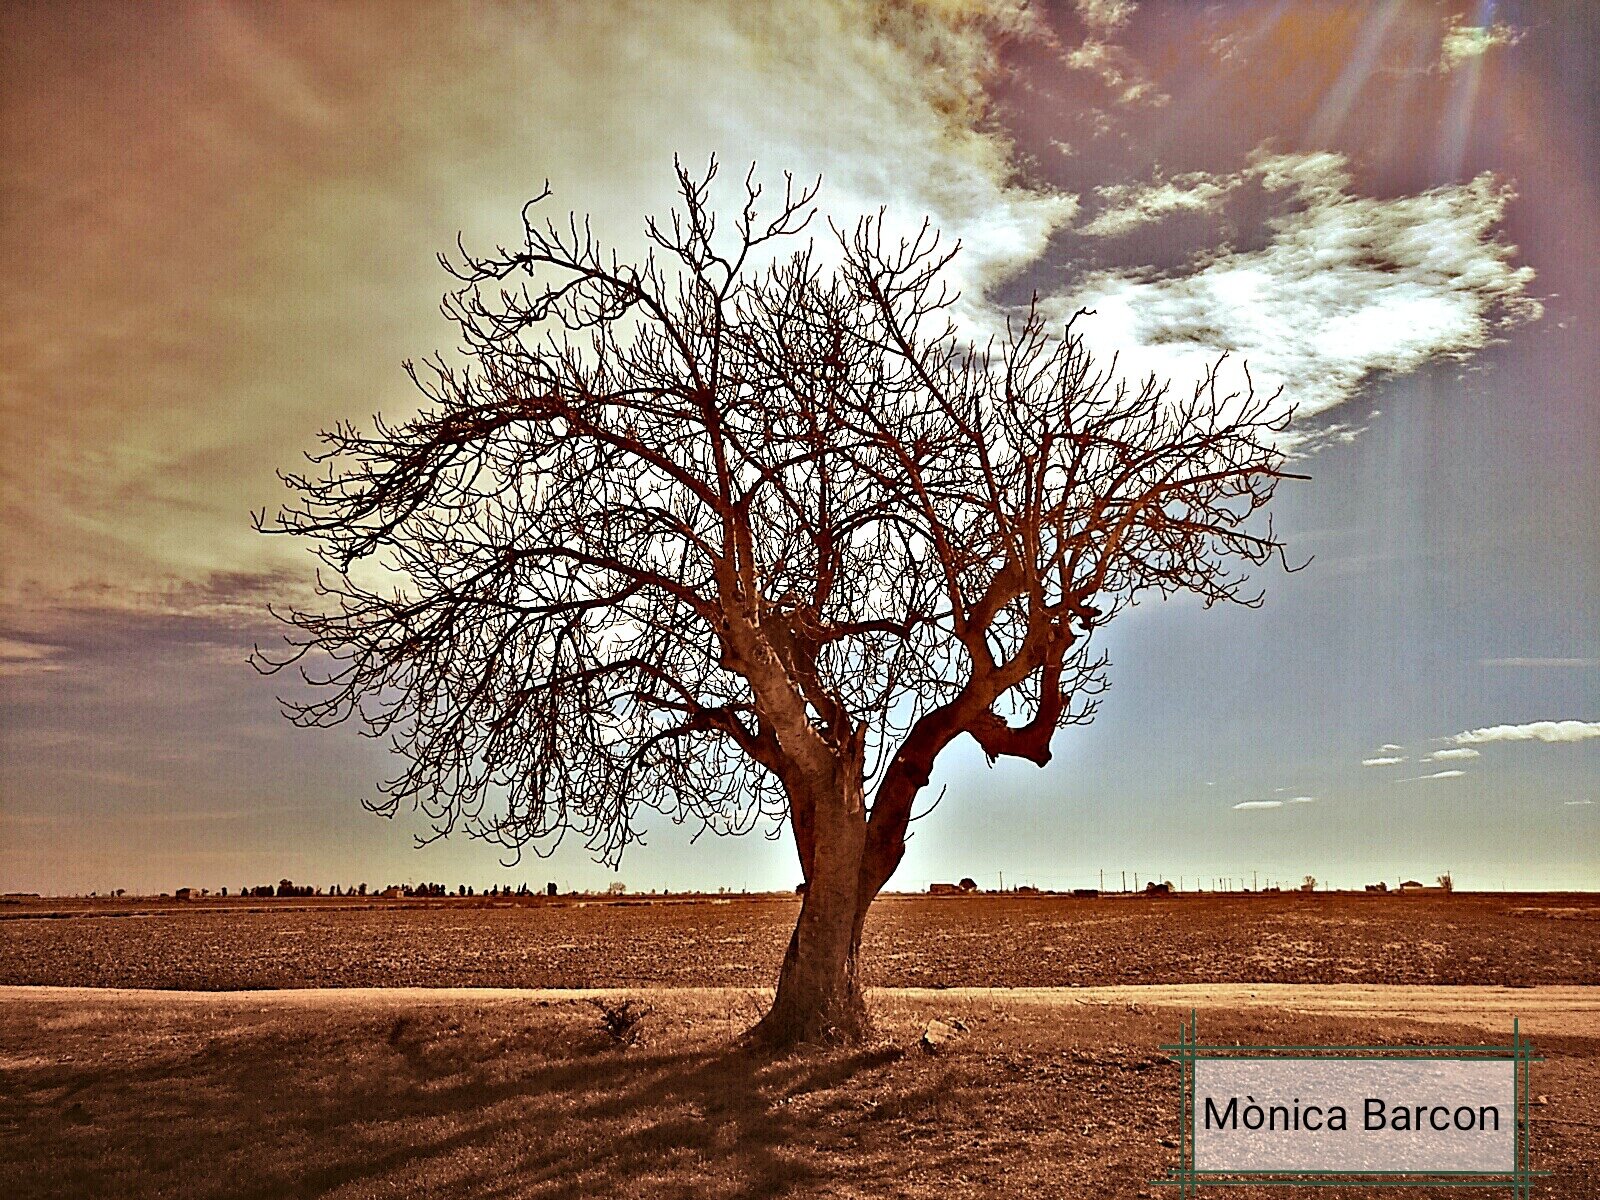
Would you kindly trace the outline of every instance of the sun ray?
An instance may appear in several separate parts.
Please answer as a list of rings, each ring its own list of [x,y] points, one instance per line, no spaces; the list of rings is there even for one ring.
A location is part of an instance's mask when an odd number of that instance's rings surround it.
[[[1317,147],[1328,146],[1340,130],[1378,63],[1388,34],[1404,8],[1404,0],[1390,0],[1367,19],[1356,46],[1341,72],[1305,128],[1305,144]]]

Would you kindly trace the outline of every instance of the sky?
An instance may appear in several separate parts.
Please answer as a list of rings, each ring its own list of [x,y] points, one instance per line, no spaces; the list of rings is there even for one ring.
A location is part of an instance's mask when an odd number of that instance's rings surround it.
[[[1222,350],[1296,405],[1295,468],[1312,478],[1280,488],[1274,514],[1300,572],[1265,571],[1260,611],[1146,601],[1104,629],[1113,685],[1094,724],[1059,733],[1051,766],[988,765],[974,745],[948,750],[892,889],[944,879],[1060,887],[1149,879],[1359,883],[1452,873],[1459,888],[1600,888],[1600,116],[1600,19],[1587,4],[999,2],[629,5],[587,4],[4,4],[0,16],[0,408],[9,452],[0,459],[0,890],[48,893],[425,880],[686,889],[792,888],[800,873],[787,837],[719,839],[661,822],[612,874],[574,845],[510,866],[466,839],[412,848],[421,817],[379,818],[360,805],[393,764],[352,730],[294,730],[245,657],[279,635],[265,609],[304,596],[314,565],[306,547],[252,533],[250,514],[286,499],[277,479],[328,425],[415,406],[401,363],[452,346],[436,252],[515,237],[522,204],[545,184],[626,254],[671,200],[673,155],[823,179],[823,213],[843,221],[882,208],[894,229],[930,219],[961,242],[962,319],[981,329],[1036,293],[1052,315],[1091,307],[1087,341],[1130,373],[1188,379]]]

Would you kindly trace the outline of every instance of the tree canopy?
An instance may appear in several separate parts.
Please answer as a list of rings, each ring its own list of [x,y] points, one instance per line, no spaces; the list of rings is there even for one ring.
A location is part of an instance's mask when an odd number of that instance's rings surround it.
[[[319,607],[289,611],[292,650],[262,659],[264,670],[298,663],[321,692],[288,708],[302,724],[358,723],[392,742],[405,767],[372,804],[387,814],[415,804],[439,836],[459,829],[510,850],[547,851],[569,831],[612,864],[639,834],[642,807],[728,833],[791,822],[807,879],[838,796],[865,831],[855,856],[867,900],[899,863],[913,803],[945,746],[966,733],[989,755],[1048,762],[1053,733],[1092,716],[1106,676],[1091,634],[1146,590],[1255,604],[1241,569],[1281,552],[1270,526],[1252,521],[1285,473],[1275,438],[1289,419],[1268,394],[1225,392],[1214,369],[1180,395],[1153,377],[1132,383],[1088,353],[1076,318],[1052,327],[1037,306],[1011,314],[996,336],[977,339],[955,319],[947,269],[955,253],[928,224],[905,240],[889,236],[881,213],[847,228],[813,229],[815,188],[793,183],[767,214],[752,170],[729,222],[711,203],[715,164],[699,178],[678,166],[682,205],[666,223],[648,222],[651,253],[632,263],[607,250],[579,219],[540,220],[548,188],[524,210],[522,245],[443,260],[459,282],[443,305],[462,337],[461,354],[408,366],[424,402],[407,420],[328,430],[314,472],[284,476],[297,499],[261,528],[311,537],[326,565]]]

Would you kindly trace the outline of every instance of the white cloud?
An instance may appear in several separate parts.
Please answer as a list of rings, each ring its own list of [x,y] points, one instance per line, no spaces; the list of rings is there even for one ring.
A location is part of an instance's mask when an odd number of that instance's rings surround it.
[[[1578,668],[1600,666],[1600,659],[1579,657],[1507,657],[1482,659],[1480,665],[1498,667],[1525,668]]]
[[[1284,802],[1277,800],[1256,800],[1240,802],[1231,807],[1235,810],[1249,810],[1282,808]]]
[[[37,219],[0,222],[0,247],[20,269],[10,309],[6,392],[16,398],[13,440],[32,449],[0,483],[0,602],[51,613],[73,594],[119,605],[213,573],[308,573],[302,545],[256,537],[238,515],[284,498],[271,468],[293,462],[321,424],[415,403],[395,363],[448,340],[436,310],[444,280],[431,258],[462,229],[469,248],[514,236],[521,203],[549,178],[552,216],[575,207],[626,258],[639,248],[642,218],[671,204],[671,153],[694,165],[719,152],[729,185],[756,158],[770,192],[785,167],[802,179],[824,175],[823,214],[848,220],[884,206],[891,235],[928,218],[964,248],[951,274],[969,321],[993,322],[983,300],[999,281],[1037,261],[1078,211],[1074,194],[1021,185],[1014,148],[997,126],[983,85],[1002,68],[997,34],[1028,36],[1036,23],[1022,3],[744,5],[722,0],[645,29],[630,8],[606,4],[555,6],[536,23],[492,5],[441,14],[421,5],[339,13],[293,5],[269,20],[206,7],[130,32],[124,55],[148,69],[100,74],[71,89],[51,56],[33,56],[16,86],[46,105],[9,125],[30,131],[0,166],[0,180]],[[1501,317],[1535,311],[1523,294],[1531,275],[1492,234],[1510,194],[1489,179],[1383,200],[1352,195],[1343,157],[1333,154],[1261,155],[1235,172],[1130,183],[1108,224],[1211,205],[1248,181],[1282,203],[1265,248],[1215,256],[1190,272],[1102,271],[1051,303],[1064,316],[1086,302],[1100,313],[1083,328],[1094,350],[1125,350],[1126,372],[1191,380],[1223,348],[1312,414],[1349,398],[1367,374],[1483,346]],[[1081,0],[1089,40],[1068,55],[1130,105],[1165,99],[1119,42],[1134,6],[1117,0]],[[153,78],[182,93],[218,92],[200,136],[170,140]],[[71,205],[103,235],[86,240],[49,216],[62,179],[72,180]],[[68,311],[85,286],[97,296],[93,312],[65,333],[39,314]],[[195,279],[231,281],[201,297]],[[1115,128],[1102,99],[1098,129]]]
[[[1404,747],[1400,745],[1385,743],[1379,749],[1384,752],[1393,752],[1402,750]]]
[[[1442,39],[1439,65],[1442,72],[1448,72],[1464,63],[1479,59],[1491,49],[1498,46],[1513,46],[1521,40],[1524,33],[1498,21],[1487,26],[1466,25],[1457,16],[1451,22]]]
[[[1386,756],[1362,759],[1362,765],[1367,767],[1386,766],[1403,763],[1407,761],[1406,757]]]
[[[1159,90],[1142,67],[1127,50],[1110,39],[1126,24],[1138,6],[1131,0],[1075,0],[1075,8],[1089,35],[1084,42],[1068,51],[1062,60],[1068,68],[1097,74],[1105,86],[1114,93],[1114,100],[1119,104],[1158,106],[1168,103],[1171,98]]]
[[[1418,777],[1417,778],[1422,780],[1437,779],[1449,779],[1463,777],[1465,772],[1458,769],[1454,769],[1436,772],[1429,775]]]
[[[1109,33],[1124,25],[1137,7],[1135,0],[1075,0],[1075,7],[1080,18],[1090,29],[1100,33]]]
[[[1439,761],[1475,759],[1481,756],[1479,751],[1469,747],[1458,747],[1438,750],[1427,756],[1430,760]]]
[[[1168,103],[1171,97],[1160,91],[1133,57],[1123,48],[1096,36],[1092,36],[1062,56],[1067,68],[1096,74],[1107,89],[1112,92],[1117,103],[1125,105],[1158,107]]]
[[[1586,799],[1565,801],[1564,806],[1591,806],[1594,801]]]
[[[1242,387],[1247,363],[1258,389],[1284,386],[1284,402],[1308,417],[1352,398],[1369,374],[1412,371],[1435,356],[1461,356],[1484,347],[1506,323],[1539,316],[1540,306],[1525,295],[1533,269],[1511,264],[1514,248],[1497,239],[1495,230],[1513,193],[1489,175],[1413,195],[1382,199],[1352,194],[1346,158],[1336,153],[1262,154],[1236,177],[1212,177],[1217,188],[1232,179],[1253,179],[1283,202],[1284,211],[1269,222],[1272,239],[1261,249],[1219,254],[1195,270],[1171,275],[1123,268],[1091,274],[1072,295],[1051,299],[1051,313],[1063,317],[1083,306],[1097,313],[1083,328],[1091,348],[1103,355],[1119,350],[1127,375],[1192,380],[1224,350],[1235,354],[1225,382]]]
[[[1535,740],[1547,743],[1571,743],[1600,737],[1600,721],[1590,722],[1575,720],[1546,720],[1514,725],[1500,725],[1465,731],[1454,736],[1453,740],[1459,745],[1478,745],[1497,742]]]
[[[1290,797],[1286,803],[1293,804],[1306,804],[1316,802],[1317,798],[1313,796],[1305,795]]]
[[[1217,176],[1196,172],[1145,184],[1115,185],[1095,189],[1106,205],[1093,219],[1076,229],[1079,234],[1093,237],[1122,235],[1138,227],[1177,212],[1206,212],[1216,210],[1222,202],[1243,181],[1241,176]]]

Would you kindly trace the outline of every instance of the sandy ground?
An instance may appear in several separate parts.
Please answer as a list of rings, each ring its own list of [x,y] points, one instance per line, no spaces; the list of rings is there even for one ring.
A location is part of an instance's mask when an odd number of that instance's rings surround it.
[[[1501,1031],[1516,1017],[1527,1034],[1600,1038],[1600,986],[1541,986],[1524,988],[1347,984],[1338,985],[1244,984],[1177,984],[1064,988],[872,988],[874,999],[1044,1008],[1136,1005],[1148,1008],[1254,1010],[1379,1020],[1400,1019]],[[573,1000],[633,998],[648,1002],[669,997],[722,1009],[763,996],[759,990],[732,988],[533,989],[482,988],[317,988],[241,991],[185,991],[24,986],[2,986],[0,1003],[72,1002],[162,1007],[275,1007],[299,1009],[383,1009],[469,1002],[516,1001],[547,1004]]]

